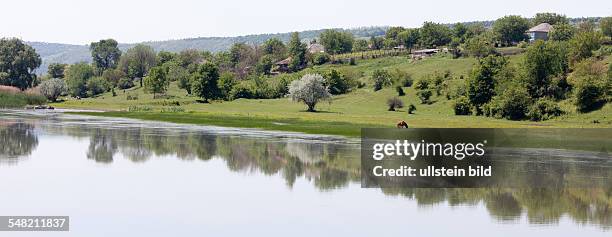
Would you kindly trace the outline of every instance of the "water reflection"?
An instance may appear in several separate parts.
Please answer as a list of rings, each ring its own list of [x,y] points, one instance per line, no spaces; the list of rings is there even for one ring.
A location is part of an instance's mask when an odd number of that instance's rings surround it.
[[[2,119],[0,126],[0,161],[13,163],[28,156],[36,147],[38,143],[36,129],[40,129],[44,134],[59,135],[89,139],[89,145],[85,157],[93,162],[110,165],[120,156],[136,163],[146,162],[154,157],[175,157],[184,161],[207,161],[213,159],[222,159],[231,171],[244,173],[257,172],[269,175],[280,175],[285,181],[287,187],[292,188],[298,178],[308,179],[321,191],[346,188],[351,183],[358,183],[360,179],[359,148],[357,144],[348,143],[316,142],[294,139],[282,139],[265,137],[222,135],[189,129],[169,128],[139,124],[111,126],[103,121],[95,121],[74,119],[68,120],[59,116],[29,119]],[[452,206],[472,206],[483,205],[488,211],[491,217],[502,223],[514,223],[525,215],[531,224],[557,224],[563,216],[568,216],[577,223],[599,226],[604,229],[612,228],[612,184],[606,188],[592,188],[586,189],[562,187],[558,188],[540,188],[522,189],[500,188],[456,189],[432,189],[420,188],[408,189],[386,188],[380,190],[386,195],[413,200],[420,206],[424,207],[445,204]],[[580,169],[579,162],[571,162],[566,168],[578,173],[567,173],[568,177],[588,171]],[[522,177],[509,177],[517,180]]]

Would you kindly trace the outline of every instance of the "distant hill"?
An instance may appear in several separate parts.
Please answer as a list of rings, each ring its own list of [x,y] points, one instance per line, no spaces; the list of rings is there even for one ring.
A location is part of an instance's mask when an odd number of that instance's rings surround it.
[[[268,34],[250,35],[234,37],[203,37],[175,40],[142,42],[152,47],[157,51],[162,51],[179,52],[186,49],[195,49],[216,52],[227,50],[235,43],[260,44],[271,38],[278,38],[285,42],[289,41],[291,33],[278,33],[274,34]],[[91,57],[88,45],[78,45],[38,42],[26,42],[30,45],[38,52],[43,60],[41,67],[37,71],[38,75],[46,72],[49,64],[54,63],[64,63],[91,62]],[[367,37],[384,35],[388,27],[383,26],[379,27],[365,27],[342,30],[350,32],[357,37]],[[300,32],[300,36],[305,42],[317,38],[324,30],[312,30]],[[120,44],[119,47],[124,52],[136,44]]]

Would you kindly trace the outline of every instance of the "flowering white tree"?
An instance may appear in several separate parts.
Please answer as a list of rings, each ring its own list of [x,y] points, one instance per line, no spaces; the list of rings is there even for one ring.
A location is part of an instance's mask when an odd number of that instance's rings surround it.
[[[317,74],[305,74],[301,79],[291,82],[289,89],[289,95],[292,100],[297,102],[301,102],[305,103],[308,107],[308,112],[314,112],[316,104],[320,101],[332,99],[328,89],[325,85],[325,80],[321,75]]]
[[[62,79],[53,78],[55,79],[50,79],[42,82],[40,85],[39,89],[41,94],[51,101],[55,102],[60,95],[66,92],[67,92],[67,87],[65,81]]]

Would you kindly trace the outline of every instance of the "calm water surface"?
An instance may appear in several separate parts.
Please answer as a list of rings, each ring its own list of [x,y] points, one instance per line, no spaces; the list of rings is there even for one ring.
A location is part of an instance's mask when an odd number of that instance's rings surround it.
[[[2,111],[0,117],[0,215],[67,215],[71,217],[71,231],[67,233],[0,233],[0,236],[322,236],[601,236],[612,236],[612,189],[599,188],[581,189],[566,188],[544,189],[366,189],[360,188],[359,143],[339,138],[167,124],[131,120],[85,117],[52,113],[28,113],[16,111]]]

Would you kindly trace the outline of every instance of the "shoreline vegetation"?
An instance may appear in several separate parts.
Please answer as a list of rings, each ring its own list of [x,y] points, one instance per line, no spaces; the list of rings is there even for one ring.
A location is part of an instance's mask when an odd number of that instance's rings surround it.
[[[0,38],[0,84],[14,88],[18,91],[35,91],[57,108],[102,110],[106,112],[88,115],[134,118],[170,122],[349,136],[359,136],[361,128],[392,127],[406,123],[408,127],[494,128],[533,127],[603,128],[612,126],[612,36],[612,17],[586,18],[577,21],[556,13],[538,13],[532,19],[516,15],[503,16],[487,26],[477,22],[449,24],[426,22],[419,28],[389,27],[384,33],[363,37],[341,29],[322,30],[318,37],[305,40],[297,31],[287,40],[272,37],[259,44],[237,42],[225,51],[215,52],[186,49],[179,52],[155,51],[150,45],[140,44],[123,51],[115,39],[102,39],[89,45],[92,63],[50,64],[45,75],[36,75],[35,70],[43,63],[36,50],[19,39]],[[22,105],[27,98],[19,99],[5,100],[16,105]]]

